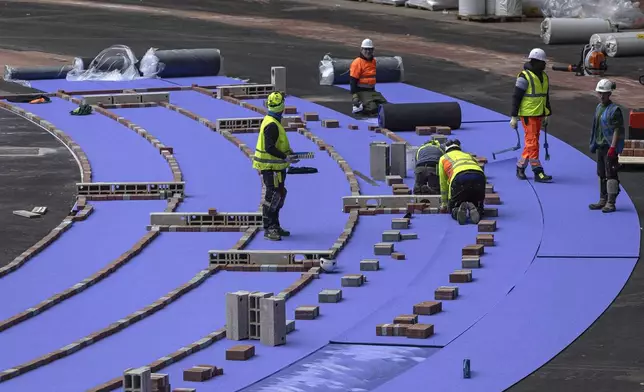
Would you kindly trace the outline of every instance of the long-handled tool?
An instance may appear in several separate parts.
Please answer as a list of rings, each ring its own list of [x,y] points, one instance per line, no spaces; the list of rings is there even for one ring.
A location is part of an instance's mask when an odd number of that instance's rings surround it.
[[[544,142],[545,156],[545,160],[548,161],[550,160],[549,147],[547,135],[548,135],[547,129],[547,125],[543,127],[544,135]]]
[[[520,136],[517,128],[514,128],[517,138],[517,142],[515,146],[498,151],[492,153],[493,159],[496,160],[496,155],[512,151],[516,151],[520,149],[521,147]]]

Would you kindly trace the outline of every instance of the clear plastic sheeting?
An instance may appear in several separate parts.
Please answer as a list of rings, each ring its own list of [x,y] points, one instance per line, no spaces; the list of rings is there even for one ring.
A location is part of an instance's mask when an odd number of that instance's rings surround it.
[[[79,69],[78,65],[67,74],[66,80],[71,81],[84,81],[88,80],[101,81],[124,81],[138,79],[140,75],[136,65],[137,60],[132,50],[128,47],[124,45],[116,45],[102,51],[94,58],[86,69]]]
[[[523,13],[523,9],[522,0],[497,0],[495,10],[495,15],[500,16],[511,16],[509,17],[521,16]]]
[[[406,5],[416,8],[424,9],[432,11],[440,11],[445,10],[458,9],[458,0],[407,0]]]
[[[640,3],[636,1],[626,0],[545,0],[542,9],[544,16],[555,18],[598,18],[610,20],[612,24],[619,26],[621,28],[640,28],[644,27],[644,14],[640,8]]]
[[[150,48],[144,55],[141,60],[139,66],[139,70],[141,74],[145,78],[149,78],[156,77],[157,74],[163,71],[165,64],[161,63],[156,55],[157,48]]]

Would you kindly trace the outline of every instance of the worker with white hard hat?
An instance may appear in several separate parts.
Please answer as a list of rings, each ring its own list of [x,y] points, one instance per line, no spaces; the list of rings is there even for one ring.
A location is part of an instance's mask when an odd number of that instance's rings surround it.
[[[380,93],[375,90],[376,80],[376,60],[374,56],[374,45],[371,39],[365,39],[362,41],[360,55],[351,63],[350,70],[350,90],[352,97],[353,113],[368,116],[376,116],[380,105],[388,102]]]
[[[589,205],[590,210],[600,210],[606,214],[616,210],[615,202],[619,193],[618,158],[624,147],[624,121],[621,108],[610,100],[612,91],[616,89],[616,84],[608,79],[603,79],[598,82],[595,91],[599,94],[600,101],[595,111],[590,141],[590,151],[597,154],[597,174],[600,181],[600,198],[598,202]]]
[[[539,48],[535,48],[530,53],[522,71],[516,79],[510,124],[512,128],[516,129],[520,120],[525,131],[524,142],[524,149],[517,165],[516,174],[519,179],[526,180],[525,170],[529,164],[533,170],[535,182],[548,182],[552,180],[552,176],[546,175],[539,159],[539,141],[540,131],[546,127],[551,113],[549,94],[549,78],[545,71],[547,61],[545,52]]]

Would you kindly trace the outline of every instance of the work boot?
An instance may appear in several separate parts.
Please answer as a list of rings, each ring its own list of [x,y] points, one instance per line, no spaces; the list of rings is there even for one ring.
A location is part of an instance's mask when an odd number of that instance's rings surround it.
[[[291,235],[290,231],[284,229],[280,227],[277,229],[280,236],[283,237],[287,237]]]
[[[468,201],[467,206],[467,207],[469,211],[469,216],[470,220],[473,224],[477,224],[481,221],[481,217],[480,213],[478,209],[473,203],[469,202]]]
[[[457,211],[456,212],[456,218],[459,224],[464,226],[467,222],[468,203],[462,202],[459,206]]]
[[[279,241],[281,240],[281,236],[278,230],[276,229],[269,229],[265,231],[264,238],[268,240],[275,241]]]
[[[608,179],[607,182],[607,200],[606,204],[602,209],[602,213],[611,213],[616,211],[616,207],[615,205],[617,196],[619,192],[619,181],[614,179]]]
[[[518,179],[523,180],[527,180],[527,177],[525,173],[525,168],[523,168],[517,167],[516,171],[516,175]]]
[[[607,202],[608,195],[607,194],[607,187],[606,180],[604,180],[600,179],[600,198],[598,202],[589,205],[589,209],[592,210],[598,210],[602,209],[606,206]]]
[[[552,180],[552,176],[546,175],[543,170],[543,169],[539,170],[534,171],[534,177],[536,182],[545,183],[547,183],[551,181]]]

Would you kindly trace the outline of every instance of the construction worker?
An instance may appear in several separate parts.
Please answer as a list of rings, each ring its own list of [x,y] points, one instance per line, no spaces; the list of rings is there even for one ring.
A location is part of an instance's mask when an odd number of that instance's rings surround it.
[[[374,53],[374,45],[371,39],[362,40],[360,56],[355,59],[351,64],[350,69],[350,90],[352,97],[353,113],[368,116],[374,116],[378,114],[379,105],[387,103],[386,99],[380,93],[375,90],[376,80],[376,60],[373,55]]]
[[[438,166],[441,196],[441,212],[450,212],[453,219],[457,220],[459,224],[464,225],[469,217],[471,223],[478,224],[483,214],[485,194],[486,178],[483,170],[473,156],[461,150],[460,141],[455,140],[446,142],[445,154],[440,158]]]
[[[282,114],[285,108],[285,98],[282,92],[273,92],[268,96],[267,103],[268,113],[264,118],[261,124],[253,161],[253,168],[260,171],[265,189],[265,196],[262,208],[264,237],[269,240],[278,241],[286,236],[290,236],[290,232],[283,229],[280,223],[279,213],[284,204],[287,191],[285,187],[286,169],[292,164],[299,161],[293,153],[284,128],[281,123]]]
[[[608,79],[603,79],[598,82],[595,90],[599,95],[600,101],[595,111],[590,141],[590,151],[597,154],[597,174],[600,181],[600,198],[598,202],[588,206],[592,210],[601,210],[605,213],[610,213],[616,210],[615,202],[619,193],[618,158],[624,147],[624,121],[621,108],[610,100],[612,91],[616,89],[616,84]]]
[[[413,192],[420,195],[436,195],[440,194],[440,183],[437,171],[437,165],[444,152],[443,148],[437,140],[430,140],[419,147],[416,154],[415,181]]]
[[[526,180],[525,170],[529,163],[533,171],[535,182],[548,182],[552,180],[552,176],[546,175],[539,159],[539,138],[541,129],[546,129],[551,112],[549,96],[549,78],[545,72],[546,64],[546,54],[542,49],[536,48],[529,53],[528,62],[524,64],[524,70],[518,75],[515,85],[510,125],[513,129],[517,129],[520,120],[525,132],[523,153],[517,165],[516,174],[519,179]]]

